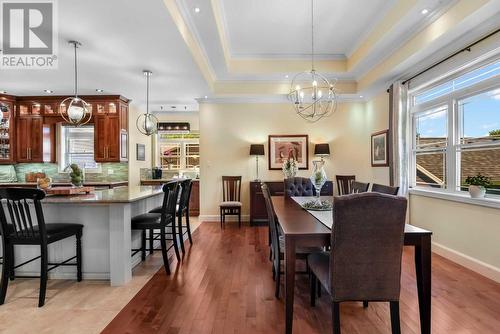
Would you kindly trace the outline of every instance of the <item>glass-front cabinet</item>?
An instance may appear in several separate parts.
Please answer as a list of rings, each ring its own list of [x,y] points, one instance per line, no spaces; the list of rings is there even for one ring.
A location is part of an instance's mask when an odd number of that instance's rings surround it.
[[[4,101],[0,101],[0,162],[7,163],[13,161],[11,144],[12,140],[12,122],[14,111],[14,106],[12,102],[3,100]]]
[[[199,133],[196,132],[192,132],[188,134],[176,134],[162,133],[158,134],[157,149],[158,147],[158,160],[157,160],[159,167],[165,170],[171,170],[182,171],[184,170],[197,171],[199,167],[200,152],[199,147]]]

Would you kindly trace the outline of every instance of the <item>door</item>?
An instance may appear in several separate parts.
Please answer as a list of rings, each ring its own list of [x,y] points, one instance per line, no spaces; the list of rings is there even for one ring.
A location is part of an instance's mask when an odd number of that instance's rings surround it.
[[[29,146],[31,141],[30,134],[31,118],[25,117],[19,117],[16,121],[16,136],[17,140],[16,147],[16,154],[18,162],[29,162]]]
[[[39,117],[30,118],[31,123],[29,128],[31,133],[30,140],[30,146],[29,157],[31,162],[43,162],[43,118]]]
[[[106,123],[106,138],[107,154],[106,161],[111,162],[119,162],[120,160],[120,118],[116,117],[108,116]]]

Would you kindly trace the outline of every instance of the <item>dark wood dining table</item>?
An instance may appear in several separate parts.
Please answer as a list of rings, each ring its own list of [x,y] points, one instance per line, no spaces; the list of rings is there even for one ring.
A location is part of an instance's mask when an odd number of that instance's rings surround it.
[[[285,240],[285,300],[286,334],[292,334],[296,262],[296,247],[330,246],[331,229],[322,223],[310,213],[302,208],[296,201],[289,197],[283,196],[273,196],[272,200],[277,218],[283,232]],[[423,334],[429,334],[431,330],[431,238],[432,232],[407,224],[405,228],[404,245],[413,246],[415,253],[415,262],[421,332]],[[333,196],[327,198],[333,201]]]

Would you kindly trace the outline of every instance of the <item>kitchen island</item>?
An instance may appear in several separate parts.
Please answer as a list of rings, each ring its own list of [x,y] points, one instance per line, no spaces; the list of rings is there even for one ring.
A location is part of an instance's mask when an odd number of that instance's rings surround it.
[[[113,189],[101,190],[88,194],[69,196],[47,196],[42,202],[46,223],[63,222],[79,223],[84,225],[82,238],[83,272],[83,279],[109,279],[112,286],[123,285],[131,279],[133,266],[140,262],[140,252],[131,258],[131,248],[140,248],[140,232],[131,230],[131,217],[146,212],[155,207],[161,205],[163,197],[161,186],[128,186]],[[68,238],[56,243],[49,245],[49,258],[51,262],[58,262],[70,257],[74,256],[74,238]],[[16,263],[22,262],[39,255],[40,251],[38,246],[23,246],[15,249]],[[76,277],[76,268],[62,266],[50,272],[50,278],[57,278],[72,279]],[[20,275],[38,275],[40,262],[36,261],[15,270]]]

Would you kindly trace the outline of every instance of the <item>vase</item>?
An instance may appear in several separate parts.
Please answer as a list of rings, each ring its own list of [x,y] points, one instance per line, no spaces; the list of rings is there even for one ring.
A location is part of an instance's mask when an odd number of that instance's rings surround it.
[[[316,191],[316,198],[319,204],[321,202],[320,198],[320,194],[322,186],[324,185],[327,180],[327,178],[326,174],[324,170],[324,166],[325,162],[322,160],[316,160],[318,161],[313,161],[313,173],[310,179]]]
[[[468,191],[469,189],[469,191],[471,198],[484,198],[486,193],[486,191],[485,187],[482,186],[470,185]]]
[[[290,169],[283,170],[284,175],[285,179],[292,178],[296,176],[296,170],[292,168]]]

